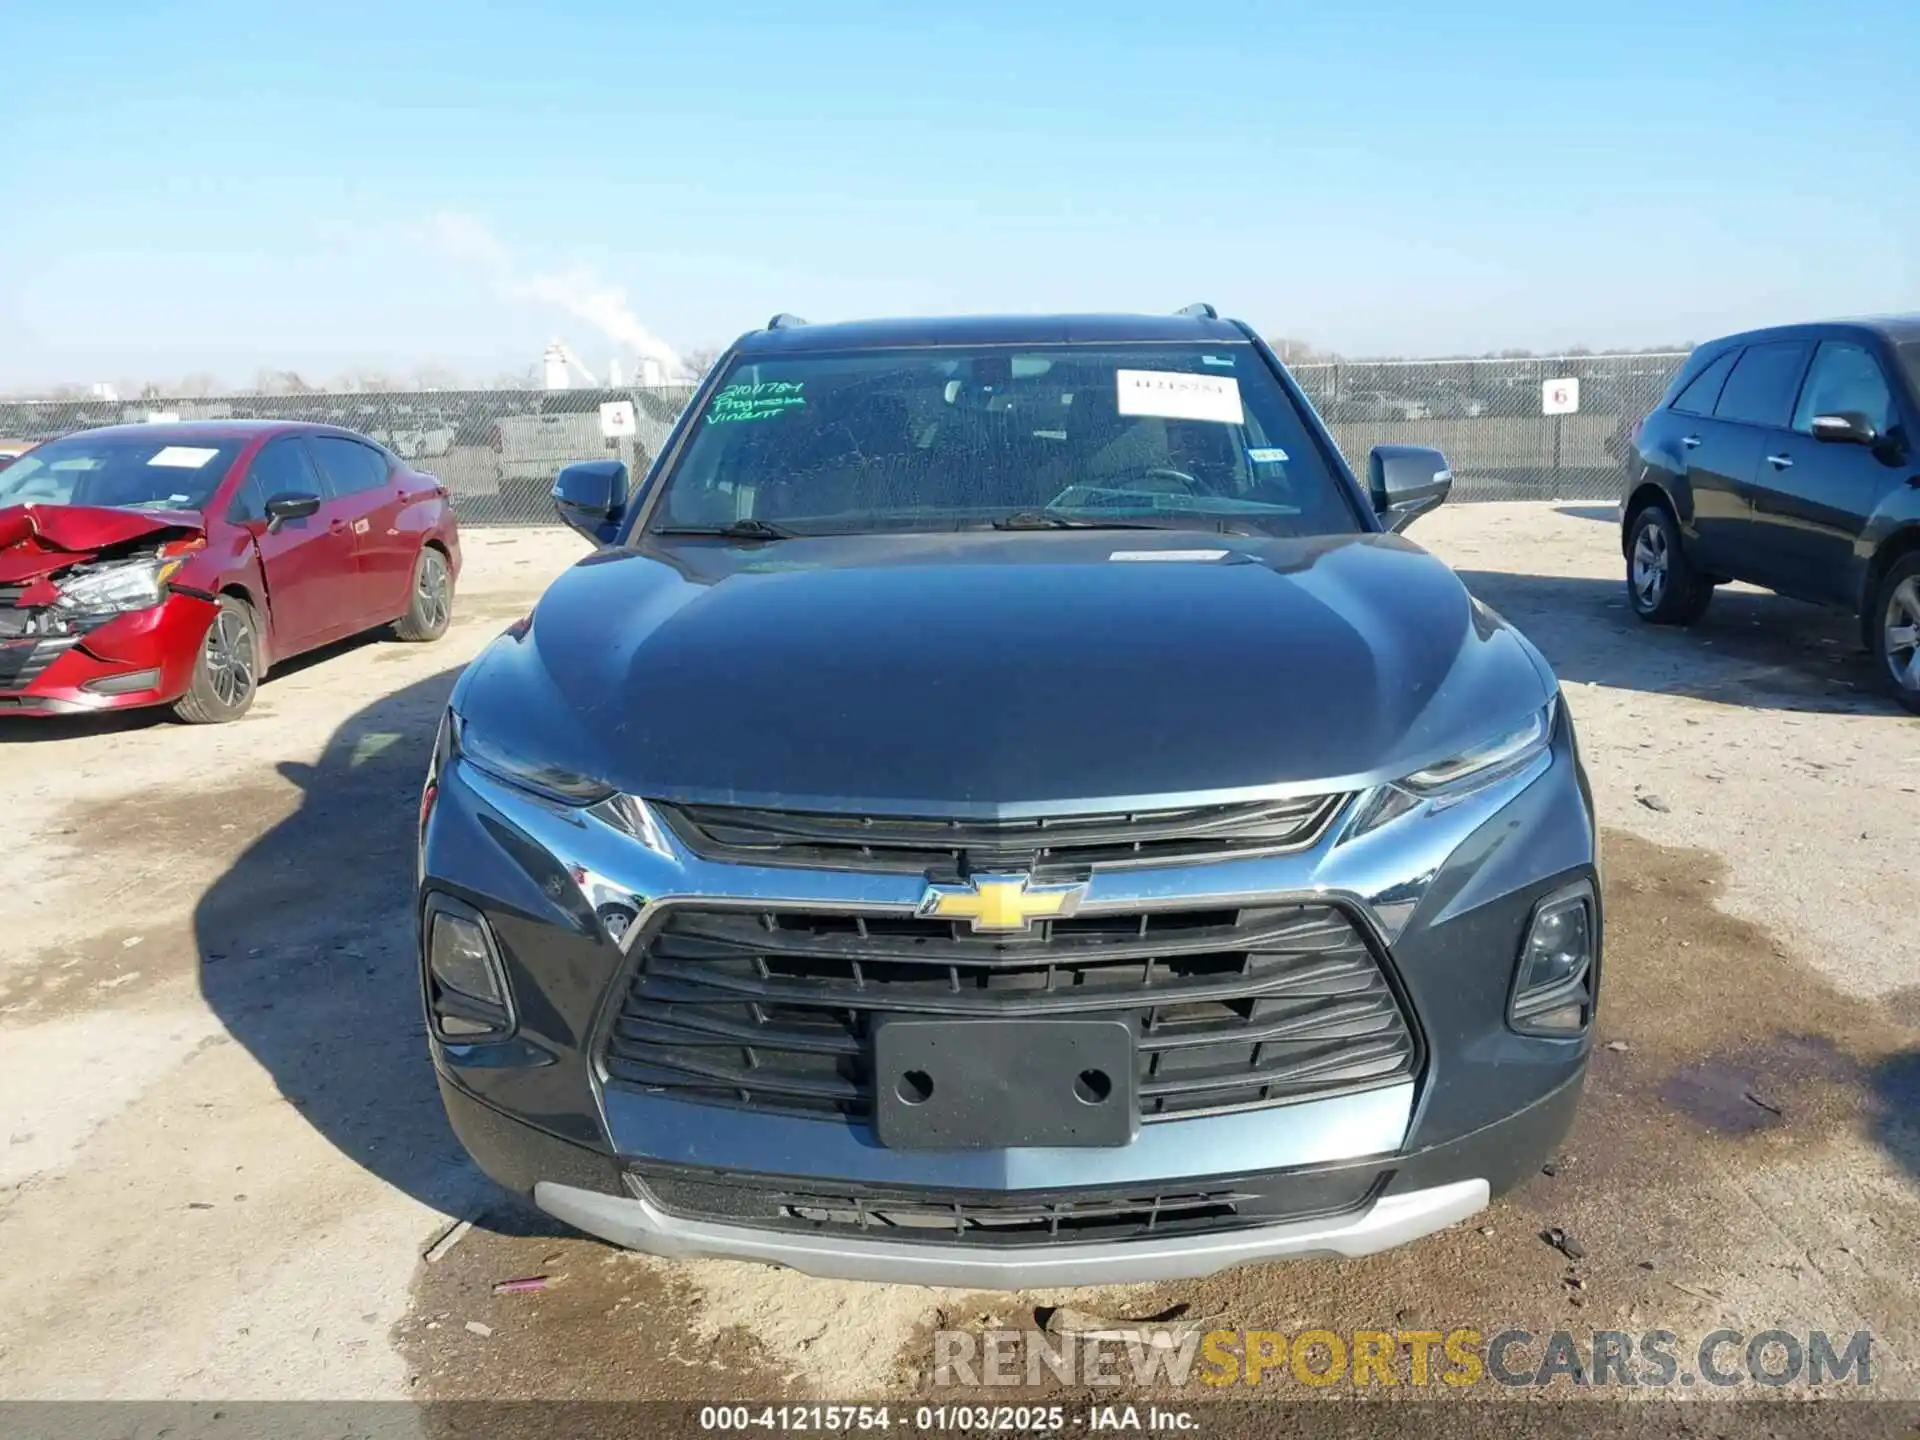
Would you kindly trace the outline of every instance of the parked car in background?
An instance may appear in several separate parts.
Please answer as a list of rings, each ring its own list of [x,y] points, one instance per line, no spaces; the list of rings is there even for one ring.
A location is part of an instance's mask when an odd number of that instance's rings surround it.
[[[455,443],[455,427],[446,417],[435,412],[394,414],[367,431],[368,435],[403,460],[437,459],[447,455]]]
[[[1488,414],[1489,406],[1485,400],[1450,389],[1444,389],[1438,394],[1431,407],[1432,415],[1448,419],[1479,418]]]
[[[1334,402],[1326,419],[1346,422],[1416,420],[1432,418],[1432,410],[1426,402],[1394,396],[1379,392],[1357,392]]]
[[[575,462],[608,458],[620,459],[638,472],[658,450],[680,408],[685,391],[634,389],[617,391],[591,390],[554,391],[543,394],[534,413],[498,417],[489,428],[488,443],[497,455],[499,493],[512,505],[532,507],[525,513],[547,513],[552,484],[559,470]],[[633,405],[636,431],[631,440],[603,432],[601,405],[623,401]]]
[[[0,470],[4,470],[22,455],[33,449],[38,442],[31,440],[0,439]]]
[[[547,495],[558,471],[573,462],[613,456],[617,448],[614,441],[602,433],[599,411],[601,401],[598,392],[561,391],[541,396],[536,410],[526,414],[501,416],[493,422],[487,439],[498,458],[498,480],[503,496],[530,496],[544,509]]]
[[[1859,615],[1864,638],[1900,703],[1920,713],[1920,382],[1920,316],[1786,326],[1727,337],[1696,348],[1639,434],[1620,512],[1629,598],[1635,614],[1652,623],[1692,623],[1705,613],[1716,585],[1735,578],[1794,598],[1843,607]]]
[[[436,640],[448,627],[461,557],[456,522],[444,488],[365,437],[334,427],[267,421],[222,421],[120,426],[86,431],[46,442],[0,473],[0,715],[39,715],[163,705],[191,723],[230,721],[245,713],[270,666],[305,650],[389,623],[404,640]]]

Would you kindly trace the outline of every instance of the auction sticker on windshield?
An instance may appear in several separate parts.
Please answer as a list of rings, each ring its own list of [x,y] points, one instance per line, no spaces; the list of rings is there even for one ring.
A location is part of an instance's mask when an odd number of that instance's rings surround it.
[[[203,467],[219,453],[218,448],[167,446],[156,453],[147,463],[151,466],[196,469]]]
[[[715,395],[705,416],[705,424],[716,424],[766,420],[804,406],[804,381],[731,384]]]
[[[1207,421],[1236,425],[1245,423],[1238,381],[1230,376],[1158,371],[1119,369],[1116,374],[1118,412],[1122,415]]]

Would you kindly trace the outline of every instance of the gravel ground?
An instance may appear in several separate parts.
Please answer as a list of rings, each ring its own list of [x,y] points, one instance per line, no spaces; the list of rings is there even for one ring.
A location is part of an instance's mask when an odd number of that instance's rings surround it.
[[[1555,1166],[1469,1225],[1368,1261],[1254,1268],[1187,1285],[1073,1295],[984,1296],[822,1282],[750,1265],[665,1263],[615,1252],[505,1203],[464,1161],[441,1116],[426,1064],[409,951],[410,825],[425,746],[456,672],[582,546],[561,532],[475,532],[455,630],[432,647],[364,639],[301,661],[272,678],[250,718],[231,728],[194,729],[142,719],[0,725],[0,787],[17,839],[0,918],[11,938],[0,964],[0,1331],[0,1398],[825,1397],[929,1394],[930,1330],[1026,1327],[1063,1300],[1109,1315],[1183,1314],[1225,1329],[1618,1329],[1874,1331],[1873,1394],[1920,1397],[1914,1292],[1920,1266],[1920,925],[1908,879],[1920,832],[1913,722],[1880,699],[1852,628],[1842,618],[1733,588],[1691,632],[1650,632],[1625,611],[1611,514],[1597,507],[1478,505],[1439,511],[1413,531],[1540,644],[1565,680],[1607,829],[1608,977],[1600,1049],[1580,1123]],[[476,1221],[441,1260],[420,1258],[454,1219]],[[495,1296],[497,1280],[547,1274],[546,1290]],[[1541,1241],[1550,1226],[1579,1237],[1577,1261]]]

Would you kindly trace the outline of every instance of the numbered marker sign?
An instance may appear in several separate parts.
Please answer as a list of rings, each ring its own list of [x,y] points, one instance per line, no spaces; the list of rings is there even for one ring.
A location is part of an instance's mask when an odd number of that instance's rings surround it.
[[[1542,410],[1545,415],[1573,414],[1579,410],[1580,381],[1572,377],[1546,380],[1542,387]]]
[[[607,438],[630,437],[637,433],[636,415],[633,403],[629,401],[616,401],[602,404],[599,408],[601,434]]]

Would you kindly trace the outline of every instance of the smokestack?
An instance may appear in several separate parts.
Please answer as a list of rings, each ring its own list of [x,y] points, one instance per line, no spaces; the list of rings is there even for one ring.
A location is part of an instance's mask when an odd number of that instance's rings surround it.
[[[544,385],[547,390],[564,390],[570,388],[570,379],[565,347],[556,339],[547,346],[544,357]]]

